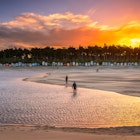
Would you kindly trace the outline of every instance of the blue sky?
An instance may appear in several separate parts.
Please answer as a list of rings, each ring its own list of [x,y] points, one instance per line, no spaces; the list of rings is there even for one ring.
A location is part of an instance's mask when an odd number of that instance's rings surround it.
[[[19,15],[19,14],[27,12],[31,12],[39,14],[46,14],[44,15],[55,13],[62,13],[70,11],[74,13],[79,13],[83,12],[84,14],[84,11],[88,10],[88,8],[93,2],[91,0],[89,1],[82,0],[78,1],[74,0],[2,0],[0,6],[0,11],[1,15],[0,16],[2,20],[2,21],[11,19],[15,16]]]
[[[33,13],[46,15],[56,13],[60,13],[71,12],[75,14],[90,14],[91,18],[96,20],[97,19],[101,22],[105,21],[107,22],[111,21],[111,19],[116,21],[118,20],[114,20],[121,17],[122,16],[127,16],[130,18],[129,14],[133,14],[134,18],[140,18],[140,16],[138,16],[140,11],[139,9],[140,1],[138,0],[1,0],[0,9],[0,15],[1,21],[7,21],[11,20],[16,16],[23,13],[33,12]]]

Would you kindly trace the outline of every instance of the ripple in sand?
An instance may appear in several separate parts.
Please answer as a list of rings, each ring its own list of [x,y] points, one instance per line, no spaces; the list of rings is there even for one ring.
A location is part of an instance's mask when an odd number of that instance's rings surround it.
[[[86,127],[86,128],[118,126],[140,126],[140,98],[127,96],[118,94],[113,92],[108,92],[96,90],[85,89],[79,88],[76,95],[73,96],[72,89],[68,87],[68,88],[61,86],[48,85],[36,83],[22,81],[19,78],[22,76],[13,72],[12,76],[7,77],[7,80],[5,80],[5,84],[0,84],[0,124],[25,124],[40,125],[44,125],[62,127]],[[2,74],[6,76],[7,76],[7,72]],[[14,74],[16,78],[12,78]],[[26,72],[25,75],[29,75]]]

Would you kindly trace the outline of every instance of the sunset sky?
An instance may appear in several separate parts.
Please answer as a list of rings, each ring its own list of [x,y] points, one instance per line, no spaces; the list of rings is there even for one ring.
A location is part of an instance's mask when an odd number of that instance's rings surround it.
[[[37,47],[53,46],[58,47],[65,47],[72,46],[77,47],[80,45],[85,46],[94,45],[98,45],[103,46],[104,44],[111,45],[113,44],[118,45],[125,45],[135,47],[140,46],[140,0],[1,0],[0,7],[0,49],[10,48],[15,46],[28,48]]]

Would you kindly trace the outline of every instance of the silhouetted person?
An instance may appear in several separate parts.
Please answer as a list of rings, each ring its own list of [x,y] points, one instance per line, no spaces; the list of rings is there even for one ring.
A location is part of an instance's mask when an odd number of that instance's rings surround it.
[[[99,69],[97,67],[96,72],[99,72]]]
[[[68,78],[67,74],[65,78],[66,85],[67,87],[68,82]]]
[[[74,94],[75,93],[76,93],[77,86],[75,80],[72,86]]]

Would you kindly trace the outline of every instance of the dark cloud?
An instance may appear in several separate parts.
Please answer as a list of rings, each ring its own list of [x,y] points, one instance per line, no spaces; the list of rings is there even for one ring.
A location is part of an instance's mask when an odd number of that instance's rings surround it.
[[[103,45],[104,43],[113,44],[120,41],[127,37],[127,40],[132,39],[136,36],[138,41],[140,37],[139,33],[140,31],[140,26],[139,22],[134,22],[134,21],[121,27],[110,27],[106,25],[98,25],[98,22],[93,22],[88,16],[82,15],[75,15],[71,13],[59,14],[55,14],[47,16],[37,15],[33,13],[27,13],[16,17],[15,20],[9,22],[1,23],[0,24],[0,46],[5,48],[10,46],[35,47],[56,46],[60,46],[66,47],[72,45],[72,46],[76,46],[83,45],[83,46],[99,44],[99,45]]]

